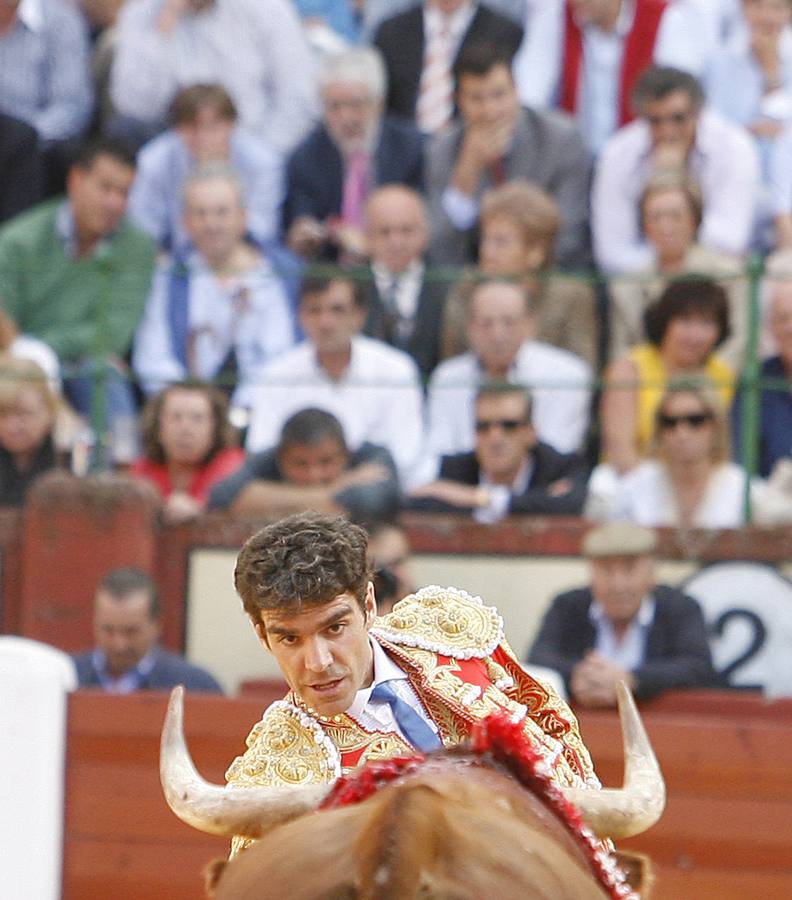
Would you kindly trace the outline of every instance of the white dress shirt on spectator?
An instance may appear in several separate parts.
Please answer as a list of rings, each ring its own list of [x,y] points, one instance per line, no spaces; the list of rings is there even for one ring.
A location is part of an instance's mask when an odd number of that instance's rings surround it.
[[[532,420],[539,439],[563,454],[580,450],[588,426],[591,397],[591,370],[585,362],[575,355],[545,343],[531,340],[523,343],[509,373],[508,380],[529,387],[533,401]],[[471,451],[475,445],[474,422],[475,395],[483,376],[475,355],[470,352],[448,359],[439,365],[430,379],[428,402],[429,427],[428,448],[430,455],[439,456]]]
[[[305,341],[267,365],[261,375],[261,382],[254,392],[246,449],[251,453],[276,446],[284,422],[291,414],[308,407],[319,407],[333,413],[342,424],[350,450],[355,451],[365,440],[386,447],[393,456],[404,484],[411,484],[423,448],[424,424],[420,378],[416,364],[409,355],[378,340],[356,334],[352,339],[351,360],[343,376],[335,382],[318,363],[314,344]]]
[[[688,173],[700,186],[703,197],[703,216],[698,242],[707,247],[736,255],[745,254],[751,238],[760,190],[760,171],[757,151],[752,139],[743,128],[727,121],[714,111],[704,108],[699,115],[694,144],[688,157]],[[606,144],[596,167],[592,195],[592,229],[595,258],[600,268],[610,273],[627,273],[651,265],[652,252],[640,233],[638,205],[642,192],[653,171],[652,147],[648,122],[636,120],[618,131]]]

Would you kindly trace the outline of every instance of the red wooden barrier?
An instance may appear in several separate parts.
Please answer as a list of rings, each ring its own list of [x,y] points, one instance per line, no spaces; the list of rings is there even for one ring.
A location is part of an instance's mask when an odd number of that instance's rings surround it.
[[[765,705],[760,698],[740,695],[730,715],[732,694],[674,695],[644,707],[644,718],[668,782],[669,803],[662,821],[647,833],[624,844],[651,854],[659,874],[654,900],[745,900],[756,897],[784,900],[792,896],[792,846],[788,837],[792,814],[792,722],[789,703]],[[199,834],[177,820],[162,800],[157,771],[158,738],[167,698],[154,694],[119,697],[84,691],[70,697],[64,883],[65,900],[105,897],[121,900],[199,898],[201,869],[209,860],[226,853],[227,842]],[[281,690],[278,684],[267,694],[233,700],[199,694],[187,697],[185,728],[197,767],[208,779],[220,782],[226,765],[244,749],[243,738],[264,707]],[[622,762],[615,714],[608,712],[582,713],[580,726],[605,784],[621,784]],[[712,712],[702,708],[708,697]]]
[[[21,632],[26,636],[71,651],[85,650],[92,645],[92,606],[95,587],[101,577],[116,567],[135,566],[153,574],[155,559],[157,501],[146,486],[132,480],[78,479],[62,473],[53,473],[38,480],[31,492],[24,513],[24,536],[22,545],[18,601],[21,611]]]

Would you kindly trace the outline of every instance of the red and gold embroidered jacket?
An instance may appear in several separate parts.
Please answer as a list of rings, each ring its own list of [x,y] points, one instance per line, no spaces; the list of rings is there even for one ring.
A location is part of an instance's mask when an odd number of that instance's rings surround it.
[[[502,619],[494,608],[458,589],[432,586],[421,590],[397,603],[391,613],[374,621],[370,633],[406,673],[425,708],[437,726],[444,746],[454,746],[467,738],[474,723],[497,709],[506,710],[519,722],[546,759],[554,778],[560,786],[579,785],[599,786],[587,750],[580,737],[576,719],[567,705],[552,688],[524,672],[504,637]],[[306,706],[295,693],[289,693],[286,698],[271,705],[247,737],[247,751],[233,762],[225,776],[232,785],[276,785],[326,782],[369,760],[415,753],[398,733],[369,732],[346,713],[325,718]],[[234,850],[246,842],[235,841]]]

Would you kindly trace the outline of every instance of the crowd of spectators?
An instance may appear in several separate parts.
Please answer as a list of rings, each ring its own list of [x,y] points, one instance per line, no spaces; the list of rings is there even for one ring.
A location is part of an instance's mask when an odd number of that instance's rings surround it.
[[[37,472],[71,461],[88,431],[118,470],[152,482],[173,522],[216,507],[238,514],[278,514],[306,507],[342,511],[373,526],[404,508],[451,510],[490,523],[509,513],[576,514],[654,525],[734,527],[744,524],[748,496],[760,521],[792,519],[792,339],[792,2],[788,0],[5,0],[0,7],[0,444],[3,502],[19,504]],[[759,393],[758,473],[742,468],[748,396],[740,376],[755,363],[754,334],[765,333]],[[759,322],[752,322],[747,260],[770,256]]]

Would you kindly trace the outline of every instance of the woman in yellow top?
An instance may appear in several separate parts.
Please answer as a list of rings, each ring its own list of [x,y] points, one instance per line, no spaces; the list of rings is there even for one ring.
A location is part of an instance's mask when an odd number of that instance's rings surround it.
[[[647,453],[652,437],[656,410],[670,380],[691,375],[704,375],[717,387],[724,409],[729,409],[734,393],[734,371],[714,350],[730,335],[728,298],[722,286],[708,279],[691,277],[670,284],[655,303],[647,309],[645,320],[648,341],[634,347],[611,365],[605,374],[605,383],[600,412],[602,443],[605,458],[620,474],[634,468]]]

